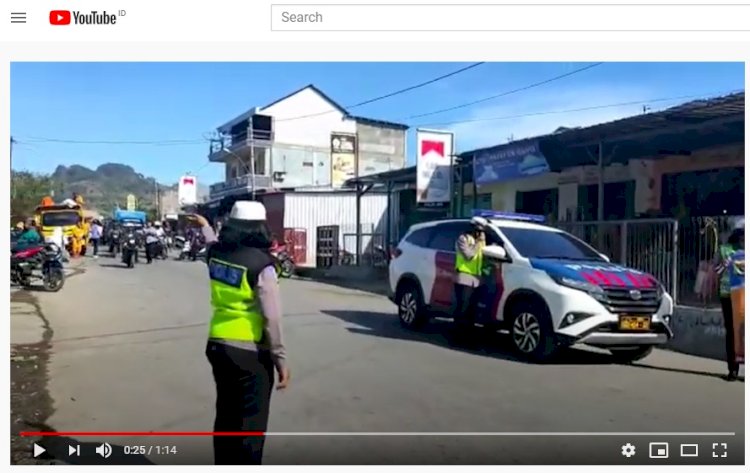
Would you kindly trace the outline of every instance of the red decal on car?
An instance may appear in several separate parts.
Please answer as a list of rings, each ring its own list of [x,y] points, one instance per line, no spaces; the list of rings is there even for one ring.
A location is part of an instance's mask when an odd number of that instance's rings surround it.
[[[435,255],[435,278],[430,296],[429,304],[434,306],[449,307],[452,305],[455,277],[455,255],[452,253],[438,251]]]

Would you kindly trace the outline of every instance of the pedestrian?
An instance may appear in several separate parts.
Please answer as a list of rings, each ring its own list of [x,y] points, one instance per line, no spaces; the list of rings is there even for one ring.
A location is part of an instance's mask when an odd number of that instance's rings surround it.
[[[720,246],[715,259],[715,269],[720,278],[719,285],[719,293],[726,334],[725,343],[728,370],[727,381],[736,381],[739,374],[739,365],[738,354],[735,348],[734,312],[732,303],[730,279],[733,271],[733,257],[737,252],[744,251],[744,218],[734,224],[734,226],[726,244]]]
[[[483,270],[483,256],[482,251],[486,243],[484,228],[488,224],[487,220],[481,217],[472,217],[471,222],[472,226],[471,230],[460,235],[456,242],[456,251],[455,262],[456,278],[454,284],[455,303],[453,312],[455,334],[459,339],[469,335],[474,324],[472,305],[476,291],[482,282]]]
[[[199,225],[206,241],[213,310],[206,353],[212,368],[217,393],[214,432],[266,432],[275,372],[278,377],[277,389],[284,389],[289,385],[290,373],[286,360],[286,353],[282,338],[280,296],[273,258],[270,254],[270,232],[267,225],[265,208],[261,203],[252,201],[237,201],[219,238],[204,217],[195,215],[190,218]],[[264,435],[244,436],[214,436],[215,464],[261,464],[264,444]]]
[[[93,220],[89,232],[89,240],[91,241],[93,248],[93,257],[98,259],[98,252],[101,239],[103,235],[103,228],[98,220]]]

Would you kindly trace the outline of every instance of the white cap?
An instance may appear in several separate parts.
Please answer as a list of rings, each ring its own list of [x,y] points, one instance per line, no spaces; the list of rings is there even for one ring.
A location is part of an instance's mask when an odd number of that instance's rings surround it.
[[[159,227],[162,225],[160,221],[155,221],[154,224],[154,226]]]
[[[481,226],[483,227],[489,225],[489,224],[488,220],[482,217],[480,217],[476,216],[471,219],[471,224],[477,226]]]
[[[236,201],[233,206],[230,213],[229,218],[234,220],[255,221],[266,221],[266,211],[265,207],[262,203],[254,201]]]

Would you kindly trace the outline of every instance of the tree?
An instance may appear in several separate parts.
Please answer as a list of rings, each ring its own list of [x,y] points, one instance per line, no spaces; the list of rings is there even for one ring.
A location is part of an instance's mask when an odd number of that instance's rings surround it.
[[[34,210],[41,202],[44,197],[54,193],[59,195],[61,189],[49,175],[40,174],[24,171],[11,171],[11,218],[16,221],[29,218],[33,216]]]

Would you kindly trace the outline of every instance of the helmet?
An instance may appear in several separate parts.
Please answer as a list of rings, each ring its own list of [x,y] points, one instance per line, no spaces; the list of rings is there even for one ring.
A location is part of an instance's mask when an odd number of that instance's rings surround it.
[[[482,227],[482,228],[488,225],[490,225],[489,224],[488,220],[482,217],[475,216],[477,217],[472,217],[471,222],[472,225],[476,227]]]

